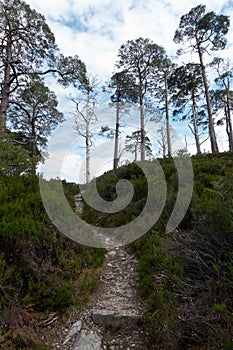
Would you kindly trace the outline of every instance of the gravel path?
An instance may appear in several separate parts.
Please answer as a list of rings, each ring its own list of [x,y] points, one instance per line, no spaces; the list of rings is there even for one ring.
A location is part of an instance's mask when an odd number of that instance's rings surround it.
[[[149,338],[144,329],[143,324],[145,307],[137,293],[138,276],[136,271],[137,261],[127,247],[123,246],[106,251],[106,262],[101,275],[100,283],[97,290],[92,299],[85,309],[80,311],[74,310],[64,317],[64,319],[59,319],[42,330],[42,338],[51,350],[60,349],[69,350],[84,349],[117,350],[123,349],[127,350],[131,349],[144,350],[149,349]],[[79,347],[77,342],[83,334],[94,336],[100,339],[100,347]],[[97,316],[102,313],[104,315],[103,322],[97,322]],[[80,213],[82,209],[79,201],[78,213]],[[106,316],[105,314],[111,314]]]
[[[129,253],[125,247],[118,247],[113,250],[107,252],[106,257],[106,265],[102,272],[100,284],[96,293],[86,309],[80,312],[74,311],[70,313],[69,317],[57,321],[43,329],[43,338],[49,346],[51,350],[60,349],[69,350],[73,350],[76,340],[81,329],[87,333],[93,332],[101,338],[101,345],[103,350],[133,349],[144,350],[150,348],[146,346],[149,339],[143,327],[143,322],[130,324],[130,315],[138,315],[143,320],[144,305],[137,294],[137,284],[136,261],[134,257]],[[112,326],[107,327],[103,325],[94,323],[92,318],[93,314],[96,310],[108,310],[117,312],[118,315],[129,315],[129,322],[122,327],[114,330]],[[69,339],[65,345],[66,338],[71,329],[73,324],[77,324],[78,321],[81,321],[81,328]]]

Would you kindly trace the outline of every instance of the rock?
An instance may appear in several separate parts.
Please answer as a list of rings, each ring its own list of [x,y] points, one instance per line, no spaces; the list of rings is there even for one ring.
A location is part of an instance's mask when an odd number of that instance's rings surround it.
[[[115,250],[111,250],[113,251],[110,251],[106,254],[109,256],[113,256],[111,257],[116,256],[116,254],[117,254]]]
[[[114,329],[123,328],[133,328],[143,322],[142,316],[131,312],[124,311],[126,312],[119,312],[108,310],[96,310],[92,312],[92,318],[94,323],[98,324],[103,325],[106,327],[110,327]]]
[[[101,339],[95,332],[91,331],[90,333],[86,333],[85,331],[82,331],[80,335],[77,339],[72,349],[73,350],[102,350],[101,343]]]
[[[82,201],[82,195],[81,194],[77,194],[74,196],[75,200],[76,201]]]
[[[80,320],[78,321],[72,325],[72,326],[63,343],[63,345],[66,345],[74,335],[81,331],[82,325],[82,321]]]

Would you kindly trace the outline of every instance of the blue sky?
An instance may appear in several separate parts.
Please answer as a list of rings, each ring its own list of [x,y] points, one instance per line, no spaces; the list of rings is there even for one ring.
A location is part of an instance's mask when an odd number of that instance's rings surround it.
[[[52,31],[55,35],[56,41],[61,51],[66,55],[78,55],[85,62],[88,72],[96,77],[102,82],[108,81],[113,72],[119,47],[128,40],[140,37],[147,37],[157,44],[164,47],[170,57],[174,57],[178,47],[173,41],[174,34],[179,25],[180,17],[194,7],[200,4],[200,0],[169,0],[165,1],[157,0],[63,0],[25,0],[31,6],[44,15]],[[51,154],[49,166],[51,177],[61,176],[70,180],[74,180],[72,173],[76,176],[77,170],[83,160],[83,148],[74,149],[73,143],[76,138],[79,145],[83,142],[77,139],[71,128],[67,135],[62,131],[62,140],[68,142],[61,142],[50,149]],[[215,0],[207,0],[202,2],[207,7],[207,11],[212,11],[230,16],[232,25],[228,34],[228,48],[219,54],[226,58],[233,58],[233,1]],[[60,109],[64,112],[66,118],[72,119],[72,107],[67,95],[74,92],[70,89],[63,89],[51,78],[46,81],[50,87],[58,96]],[[176,124],[174,126],[183,139],[187,136],[189,152],[195,152],[194,140],[186,124]],[[219,128],[217,132],[220,148],[224,150],[226,137],[224,129]],[[56,164],[58,158],[64,156],[66,153],[66,159],[63,163],[62,172]],[[108,122],[107,112],[99,116],[104,121]],[[206,142],[202,149],[209,149],[209,142]],[[102,141],[97,140],[94,145],[98,146]],[[63,148],[68,147],[69,152]],[[183,57],[181,61],[187,59]]]
[[[169,0],[165,1],[155,0],[61,0],[26,0],[30,5],[43,14],[55,35],[57,43],[61,50],[66,55],[71,55],[78,54],[82,60],[86,63],[89,71],[94,75],[98,75],[103,79],[108,79],[112,72],[116,59],[117,52],[121,44],[130,39],[135,39],[139,37],[147,37],[156,43],[163,46],[169,55],[174,56],[178,47],[173,41],[174,34],[179,24],[180,17],[187,12],[193,7],[202,3],[207,6],[207,11],[213,11],[231,16],[233,24],[233,4],[232,0],[207,0],[202,2],[199,0]],[[233,31],[231,29],[228,35],[229,43],[233,41]],[[232,54],[233,50],[231,46],[228,51]]]

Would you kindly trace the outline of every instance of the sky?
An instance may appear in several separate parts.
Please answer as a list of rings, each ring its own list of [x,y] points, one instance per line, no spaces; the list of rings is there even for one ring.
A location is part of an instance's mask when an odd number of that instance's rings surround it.
[[[115,1],[107,0],[25,0],[29,5],[45,16],[47,22],[55,36],[57,45],[64,55],[78,55],[82,61],[86,63],[88,73],[97,77],[102,82],[108,81],[114,70],[114,66],[117,59],[117,53],[121,45],[128,40],[140,37],[149,38],[155,43],[164,47],[169,57],[175,57],[178,45],[173,42],[174,34],[179,25],[180,17],[201,3],[206,5],[207,11],[213,11],[218,14],[224,14],[230,16],[232,26],[227,36],[228,42],[227,48],[222,53],[223,57],[229,58],[233,57],[233,0],[206,0],[202,2],[198,0],[119,0]],[[64,177],[70,180],[76,179],[77,170],[73,169],[75,164],[83,163],[83,149],[75,147],[75,143],[81,142],[74,134],[72,126],[67,124],[63,129],[61,138],[61,129],[57,132],[60,136],[54,139],[65,141],[58,147],[52,139],[49,151],[53,153],[47,166],[50,170],[50,176],[55,177],[55,175]],[[56,92],[60,103],[59,105],[67,118],[73,114],[68,100],[69,90],[65,90],[58,86],[55,80],[48,79],[48,83],[52,90]],[[190,153],[195,150],[194,141],[186,125],[176,124],[176,130],[182,134],[181,139],[185,134]],[[217,132],[221,151],[226,147],[226,136],[220,128]],[[107,122],[110,113],[106,105],[105,112],[101,117]],[[95,147],[99,147],[102,141],[96,140]],[[209,150],[208,141],[202,148]],[[70,167],[75,175],[71,175]],[[62,169],[58,169],[62,163]],[[65,153],[65,158],[61,161]],[[56,157],[60,158],[58,162]]]
[[[190,9],[202,3],[206,5],[207,11],[212,11],[230,16],[233,24],[233,0],[206,0],[202,2],[199,0],[168,0],[164,1],[156,0],[61,0],[26,0],[31,6],[44,15],[51,29],[55,35],[56,41],[62,52],[66,55],[73,55],[77,54],[86,64],[89,72],[102,78],[108,79],[112,72],[115,64],[119,47],[128,40],[135,39],[139,37],[148,37],[157,44],[163,46],[166,50],[169,56],[174,56],[178,47],[173,41],[174,34],[179,25],[180,17],[184,14],[188,13]],[[231,29],[228,35],[228,42],[233,42],[233,30]],[[233,47],[229,44],[228,52],[233,54]]]

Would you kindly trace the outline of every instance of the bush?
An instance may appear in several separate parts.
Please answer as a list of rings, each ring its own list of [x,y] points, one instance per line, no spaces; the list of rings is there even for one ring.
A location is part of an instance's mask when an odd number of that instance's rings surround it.
[[[186,215],[175,232],[165,235],[165,228],[174,206],[176,200],[178,185],[177,173],[173,161],[169,159],[160,160],[166,178],[167,190],[166,204],[161,217],[149,233],[130,246],[138,258],[138,266],[139,278],[138,289],[147,306],[146,313],[146,326],[152,338],[150,349],[180,350],[185,349],[232,349],[233,319],[233,283],[232,279],[233,263],[233,223],[232,219],[233,209],[233,153],[215,154],[192,157],[195,180],[192,199]],[[112,215],[108,215],[97,212],[87,206],[83,214],[91,222],[106,226],[125,224],[137,217],[142,209],[147,197],[147,187],[146,180],[140,168],[134,163],[117,170],[114,175],[111,171],[96,181],[101,196],[109,200],[114,199],[116,181],[122,178],[129,179],[134,186],[135,192],[132,202],[122,212]]]
[[[105,250],[81,246],[60,234],[50,222],[42,204],[39,190],[38,179],[32,175],[8,176],[0,177],[0,252],[0,342],[2,338],[4,349],[7,342],[12,348],[19,349],[25,347],[43,349],[43,345],[36,345],[37,339],[34,327],[37,321],[36,314],[49,311],[62,312],[72,305],[82,306],[96,287],[98,279],[98,272],[104,261]],[[74,206],[72,199],[78,189],[77,185],[63,182],[64,189],[69,202]],[[26,311],[30,307],[30,318]],[[17,334],[12,331],[17,328]]]
[[[20,175],[21,173],[26,172],[31,169],[32,161],[28,151],[20,146],[15,144],[9,134],[0,132],[0,176],[5,176]]]

